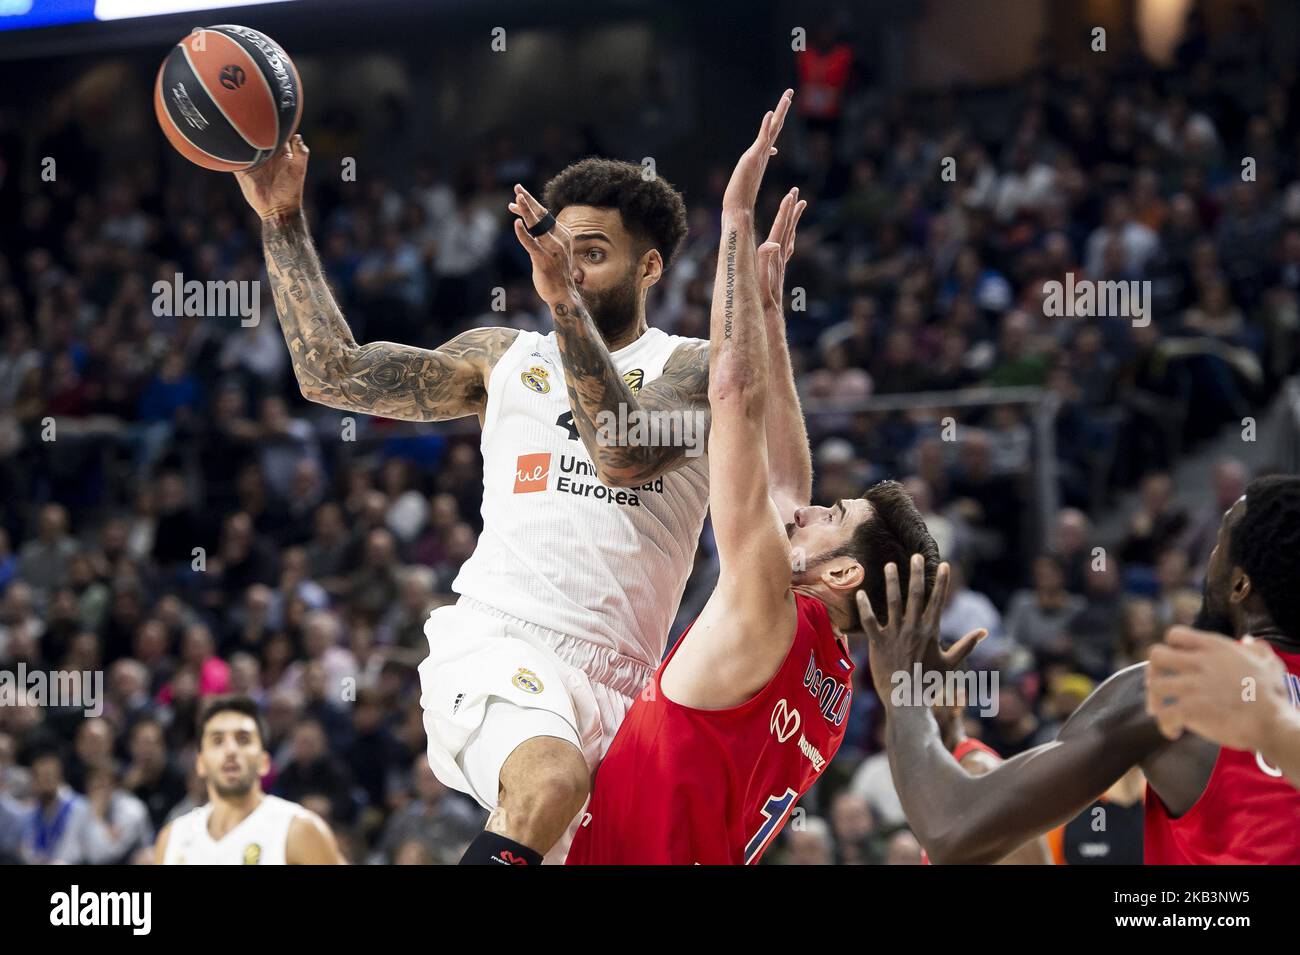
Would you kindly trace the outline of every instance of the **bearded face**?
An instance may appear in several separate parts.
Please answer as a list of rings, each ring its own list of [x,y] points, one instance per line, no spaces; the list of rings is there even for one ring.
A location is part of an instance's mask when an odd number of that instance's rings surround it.
[[[1226,610],[1216,606],[1216,602],[1212,596],[1210,583],[1208,577],[1203,589],[1202,604],[1192,624],[1197,629],[1215,632],[1234,637],[1234,625]]]
[[[1221,633],[1229,637],[1236,636],[1234,623],[1229,606],[1229,597],[1232,586],[1232,573],[1230,551],[1232,529],[1244,513],[1245,503],[1242,497],[1225,514],[1221,523],[1214,548],[1207,563],[1203,588],[1202,604],[1194,621],[1195,628]]]
[[[228,799],[245,797],[251,790],[259,778],[257,771],[250,766],[237,776],[225,775],[217,775],[211,779],[213,787],[220,797]]]
[[[621,281],[600,291],[583,288],[582,296],[598,330],[606,341],[614,340],[634,326],[636,321],[639,293],[635,268],[629,270]]]

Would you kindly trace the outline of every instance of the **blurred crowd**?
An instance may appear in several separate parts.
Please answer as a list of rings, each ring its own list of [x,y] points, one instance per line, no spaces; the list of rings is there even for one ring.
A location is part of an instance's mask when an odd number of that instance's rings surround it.
[[[1300,268],[1300,86],[1268,68],[1262,26],[1247,18],[1212,41],[1194,14],[1172,70],[1136,61],[1109,72],[1044,69],[1005,89],[886,94],[864,77],[859,50],[827,29],[790,63],[799,114],[769,172],[762,214],[793,184],[810,202],[787,278],[791,351],[813,443],[819,502],[854,495],[883,476],[905,479],[956,574],[943,633],[989,628],[977,665],[1001,674],[996,716],[969,716],[967,730],[1007,757],[1048,739],[1101,679],[1144,655],[1169,622],[1191,620],[1219,517],[1252,475],[1230,458],[1215,469],[1216,498],[1194,514],[1176,506],[1168,471],[1187,450],[1261,408],[1296,365]],[[103,716],[12,702],[0,707],[0,857],[31,863],[138,861],[163,823],[205,799],[192,770],[196,708],[209,694],[246,692],[262,704],[270,730],[270,791],[307,804],[332,823],[351,862],[453,863],[484,819],[478,807],[437,783],[426,765],[416,666],[426,650],[422,625],[477,542],[481,480],[476,426],[414,427],[309,405],[298,394],[268,293],[252,328],[233,316],[160,315],[154,282],[252,280],[264,276],[258,227],[229,176],[193,173],[147,178],[112,168],[89,144],[74,114],[53,110],[33,149],[65,164],[54,183],[0,179],[0,667],[105,672]],[[552,122],[528,144],[502,134],[413,158],[406,176],[341,182],[319,174],[347,117],[331,116],[314,140],[310,215],[323,263],[356,338],[433,346],[477,324],[548,329],[505,207],[514,181],[537,186],[571,160],[602,151],[600,132]],[[909,863],[920,859],[891,786],[865,666],[847,743],[772,857],[774,862]],[[732,156],[666,175],[685,189],[692,231],[650,303],[649,322],[672,333],[707,337],[720,199]],[[1078,280],[1150,282],[1148,314],[1045,315],[1044,282]],[[1098,551],[1092,521],[1131,487],[1141,487],[1141,505],[1121,546]],[[673,636],[707,597],[715,568],[707,531]],[[1054,474],[1062,507],[1045,528],[1028,505],[1039,467]],[[1012,402],[947,405],[952,392],[973,387],[1038,389]],[[872,396],[925,393],[908,411],[861,410]],[[1033,415],[1047,414],[1055,433],[1053,458],[1041,460]],[[25,150],[0,118],[0,170]]]

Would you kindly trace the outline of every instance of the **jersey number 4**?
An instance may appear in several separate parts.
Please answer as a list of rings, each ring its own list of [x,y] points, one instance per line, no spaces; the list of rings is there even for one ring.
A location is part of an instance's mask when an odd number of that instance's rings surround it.
[[[558,416],[555,423],[559,427],[567,431],[569,440],[580,441],[580,434],[574,422],[574,416],[572,411],[568,411]]]
[[[744,864],[749,865],[755,861],[775,834],[780,830],[794,805],[797,795],[794,789],[787,788],[783,794],[770,796],[761,811],[765,821],[745,847]]]

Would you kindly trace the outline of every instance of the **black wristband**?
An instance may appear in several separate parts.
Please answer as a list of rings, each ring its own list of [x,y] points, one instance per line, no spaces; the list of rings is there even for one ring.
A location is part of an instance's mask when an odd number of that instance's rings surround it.
[[[469,845],[460,861],[460,865],[541,865],[543,855],[507,837],[493,832],[483,831]]]

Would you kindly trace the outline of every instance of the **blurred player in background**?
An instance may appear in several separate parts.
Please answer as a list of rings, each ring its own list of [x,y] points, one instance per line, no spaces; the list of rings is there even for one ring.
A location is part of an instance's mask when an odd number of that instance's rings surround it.
[[[881,693],[888,714],[887,745],[893,774],[909,823],[935,862],[995,862],[1023,842],[1073,818],[1134,765],[1140,765],[1148,782],[1145,821],[1145,859],[1148,864],[1300,864],[1300,794],[1261,753],[1224,747],[1188,732],[1168,740],[1147,709],[1147,663],[1125,668],[1105,682],[1074,712],[1054,741],[1019,754],[981,776],[971,776],[949,759],[929,709],[894,705],[888,692]],[[1203,604],[1197,622],[1199,628],[1253,637],[1266,645],[1294,680],[1300,673],[1300,557],[1300,478],[1279,476],[1257,479],[1223,517],[1206,572]],[[937,637],[937,620],[923,625],[913,618],[881,628],[871,619],[869,594],[859,596],[872,645],[872,675],[878,691],[888,689],[893,672],[909,671]],[[896,622],[897,592],[890,593],[889,619]],[[914,583],[908,607],[922,603]]]
[[[198,775],[206,782],[209,802],[171,821],[160,833],[155,848],[155,862],[166,865],[307,865],[344,863],[330,828],[318,815],[295,803],[263,792],[260,781],[270,769],[270,757],[264,746],[266,737],[256,703],[245,697],[219,697],[207,704],[200,718],[199,749],[196,762]]]

